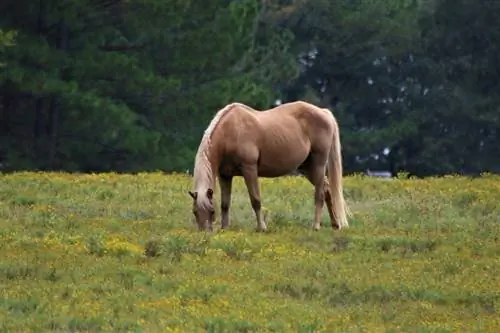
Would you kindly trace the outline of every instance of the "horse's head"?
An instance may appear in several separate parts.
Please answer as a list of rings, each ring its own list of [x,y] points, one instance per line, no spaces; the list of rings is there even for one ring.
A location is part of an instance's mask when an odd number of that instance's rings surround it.
[[[213,200],[213,190],[209,188],[204,192],[196,192],[188,191],[189,195],[193,198],[193,206],[192,210],[198,226],[199,230],[208,230],[212,231],[213,227],[212,228],[215,217],[215,212]]]

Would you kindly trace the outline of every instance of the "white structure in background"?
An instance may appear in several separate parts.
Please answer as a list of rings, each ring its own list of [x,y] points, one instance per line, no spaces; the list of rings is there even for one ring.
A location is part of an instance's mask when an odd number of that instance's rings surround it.
[[[372,171],[368,169],[366,171],[366,175],[371,177],[388,178],[392,178],[392,176],[391,172],[387,171]]]

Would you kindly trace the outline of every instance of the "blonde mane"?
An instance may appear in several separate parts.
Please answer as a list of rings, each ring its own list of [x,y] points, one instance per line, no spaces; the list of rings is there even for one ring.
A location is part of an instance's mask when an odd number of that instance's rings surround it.
[[[213,186],[214,180],[214,174],[209,159],[209,152],[211,145],[211,139],[213,132],[224,116],[236,106],[243,106],[239,103],[232,103],[227,105],[217,112],[204,132],[201,142],[196,153],[195,162],[193,173],[195,191],[199,192],[198,195],[199,204],[207,205],[208,203],[205,195],[200,195],[201,192],[205,192],[210,186]]]

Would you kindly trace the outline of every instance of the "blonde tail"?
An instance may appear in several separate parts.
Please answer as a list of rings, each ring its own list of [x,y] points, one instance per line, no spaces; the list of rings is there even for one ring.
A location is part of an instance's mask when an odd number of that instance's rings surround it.
[[[348,227],[348,221],[347,217],[352,215],[351,214],[348,207],[344,199],[343,192],[343,172],[341,150],[339,127],[337,121],[333,117],[334,129],[334,135],[328,159],[327,170],[328,181],[330,186],[332,209],[335,220],[339,229]]]

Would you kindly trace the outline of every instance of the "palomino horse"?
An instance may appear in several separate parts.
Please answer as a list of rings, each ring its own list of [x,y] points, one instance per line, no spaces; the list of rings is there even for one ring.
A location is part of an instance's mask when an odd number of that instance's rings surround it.
[[[296,170],[303,174],[314,186],[315,216],[313,226],[315,230],[319,230],[324,201],[327,207],[333,228],[338,229],[348,226],[347,216],[349,212],[343,197],[341,148],[338,123],[330,111],[302,101],[298,101],[281,105],[265,111],[258,111],[240,103],[232,103],[219,110],[205,131],[197,152],[193,174],[194,190],[188,192],[193,199],[193,212],[200,230],[212,230],[215,214],[215,208],[213,199],[216,179],[218,178],[221,191],[221,229],[229,227],[229,211],[233,176],[243,176],[257,221],[257,231],[265,231],[266,224],[261,215],[261,200],[258,177],[277,177],[286,175]]]

